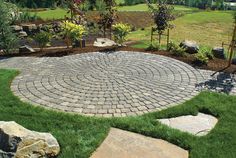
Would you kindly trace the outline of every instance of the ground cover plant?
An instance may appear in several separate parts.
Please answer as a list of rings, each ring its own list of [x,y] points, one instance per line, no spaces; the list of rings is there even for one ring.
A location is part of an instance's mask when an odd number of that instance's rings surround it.
[[[163,139],[178,145],[190,151],[190,157],[193,158],[226,158],[235,157],[236,155],[235,147],[236,133],[235,125],[236,119],[236,97],[227,95],[207,92],[203,92],[198,96],[183,104],[160,112],[156,112],[137,117],[117,118],[112,118],[108,119],[102,118],[87,117],[48,110],[25,103],[21,102],[18,98],[13,95],[9,88],[11,81],[17,74],[17,72],[12,70],[0,70],[0,120],[7,121],[15,121],[27,128],[42,132],[51,132],[58,140],[61,146],[61,151],[60,158],[77,157],[89,157],[92,152],[96,149],[106,136],[110,127],[114,127],[139,133],[144,135]],[[219,121],[215,128],[206,136],[202,137],[196,137],[186,133],[181,132],[177,130],[171,129],[166,126],[162,125],[155,120],[158,118],[163,118],[191,114],[197,114],[198,111],[211,114],[217,117]]]

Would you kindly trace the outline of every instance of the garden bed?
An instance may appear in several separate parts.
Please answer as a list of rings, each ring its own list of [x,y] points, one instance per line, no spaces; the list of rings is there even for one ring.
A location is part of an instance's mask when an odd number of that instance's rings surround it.
[[[236,71],[236,65],[231,65],[231,67],[227,67],[228,63],[228,61],[226,60],[214,58],[213,60],[209,60],[208,64],[206,65],[196,65],[194,55],[189,54],[185,57],[178,57],[173,55],[166,51],[147,51],[144,49],[128,47],[111,47],[99,48],[92,46],[88,46],[84,48],[79,48],[69,49],[69,50],[65,48],[61,49],[55,49],[45,50],[42,52],[37,52],[29,54],[24,53],[20,54],[14,54],[4,55],[0,53],[0,58],[3,57],[17,57],[21,56],[21,57],[25,56],[30,57],[28,56],[35,57],[59,57],[69,55],[79,54],[83,53],[94,52],[103,52],[122,51],[133,51],[149,53],[160,55],[162,55],[176,59],[186,63],[196,68],[204,69],[209,70],[226,72],[231,73],[235,73]]]

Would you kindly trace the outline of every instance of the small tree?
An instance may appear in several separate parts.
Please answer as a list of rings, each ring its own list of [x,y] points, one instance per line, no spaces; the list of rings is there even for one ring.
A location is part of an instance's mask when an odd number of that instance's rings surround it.
[[[74,22],[74,23],[81,24],[85,22],[85,18],[84,18],[85,16],[83,12],[80,7],[85,1],[86,0],[66,0],[68,5],[69,11],[67,12],[71,14],[70,20]]]
[[[173,7],[167,5],[165,0],[159,0],[156,7],[150,4],[148,0],[146,0],[147,4],[153,15],[153,18],[156,25],[156,28],[153,30],[158,32],[159,40],[159,46],[161,43],[161,37],[166,29],[168,29],[170,26],[169,22],[172,20],[174,20],[174,16],[172,15]]]
[[[11,52],[16,46],[18,41],[16,36],[13,32],[13,31],[10,26],[12,22],[11,12],[10,11],[6,3],[2,0],[0,0],[0,49],[1,49],[7,54]]]
[[[34,37],[35,42],[37,42],[41,52],[43,51],[43,47],[44,48],[48,45],[50,44],[52,36],[50,33],[42,31],[42,32],[36,34]]]
[[[101,27],[103,29],[104,37],[106,37],[106,29],[109,29],[110,31],[110,37],[111,39],[111,34],[112,26],[116,18],[116,13],[117,11],[116,4],[115,0],[102,0],[104,4],[104,6],[105,6],[103,10],[100,10],[100,18],[98,23]],[[102,6],[101,8],[103,8]]]

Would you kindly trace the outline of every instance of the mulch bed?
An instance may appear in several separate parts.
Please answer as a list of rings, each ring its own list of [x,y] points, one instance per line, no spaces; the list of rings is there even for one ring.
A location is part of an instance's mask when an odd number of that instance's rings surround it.
[[[29,54],[14,54],[4,55],[0,53],[0,58],[5,57],[21,57],[25,56],[30,57],[60,57],[68,55],[78,54],[92,52],[100,52],[119,51],[133,51],[149,53],[155,54],[162,55],[176,59],[186,63],[196,68],[217,71],[221,72],[234,73],[236,72],[236,65],[231,65],[231,67],[227,67],[228,63],[228,61],[226,60],[214,58],[213,60],[209,60],[208,64],[206,65],[199,65],[195,63],[194,55],[189,54],[187,57],[178,57],[173,55],[166,51],[148,51],[144,49],[128,47],[115,47],[99,48],[92,46],[87,46],[84,48],[80,48],[68,49],[64,49],[46,50],[42,52],[37,52]]]

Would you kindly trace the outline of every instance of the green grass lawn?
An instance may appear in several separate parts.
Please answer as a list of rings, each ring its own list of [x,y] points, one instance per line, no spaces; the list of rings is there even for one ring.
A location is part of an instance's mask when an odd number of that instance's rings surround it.
[[[172,23],[174,24],[175,28],[170,31],[170,36],[171,40],[175,42],[179,42],[185,39],[197,41],[200,45],[209,46],[207,47],[221,46],[222,42],[229,42],[231,39],[231,34],[233,30],[233,19],[232,12],[214,11],[203,11],[205,12],[200,12],[191,14],[187,14],[183,16],[178,18],[174,21]],[[144,31],[140,30],[131,33],[128,38],[130,40],[140,41],[140,44],[139,44],[134,47],[140,47],[148,45],[150,38],[150,28],[146,28]]]
[[[135,5],[127,6],[122,6],[118,7],[118,11],[149,11],[148,6],[145,4],[139,4]],[[179,5],[174,5],[174,9],[177,11],[194,11],[198,10],[197,8],[193,8]]]
[[[70,16],[69,15],[67,12],[67,10],[61,8],[58,8],[54,9],[47,9],[46,11],[42,11],[36,12],[36,13],[41,19],[45,20],[58,19],[62,19],[66,16]],[[139,5],[126,6],[122,6],[118,7],[118,11],[148,11],[148,8],[146,4],[137,4]],[[174,6],[175,10],[175,11],[184,12],[189,12],[196,11],[199,9],[195,8],[191,8],[183,6],[176,5]],[[35,12],[30,13],[33,15]]]
[[[67,13],[67,10],[61,8],[58,8],[54,9],[47,9],[46,11],[42,11],[36,12],[36,15],[40,17],[41,19],[45,20],[60,19],[64,19],[66,15],[67,16],[69,16],[71,15]],[[35,14],[35,12],[30,13],[33,14]]]
[[[0,121],[15,121],[20,124],[29,129],[44,132],[51,132],[59,141],[61,148],[60,158],[88,158],[104,139],[108,132],[110,127],[114,127],[131,131],[156,138],[160,138],[166,140],[190,151],[190,158],[232,158],[236,157],[236,103],[236,97],[220,94],[207,92],[203,92],[199,95],[191,100],[181,105],[159,112],[152,113],[137,117],[117,118],[106,119],[102,118],[88,117],[63,113],[45,109],[21,102],[18,98],[13,95],[9,87],[12,79],[19,73],[13,70],[0,70]],[[198,137],[176,130],[168,128],[168,127],[157,122],[156,119],[191,114],[197,114],[198,111],[211,114],[219,118],[219,121],[215,128],[206,136]]]

